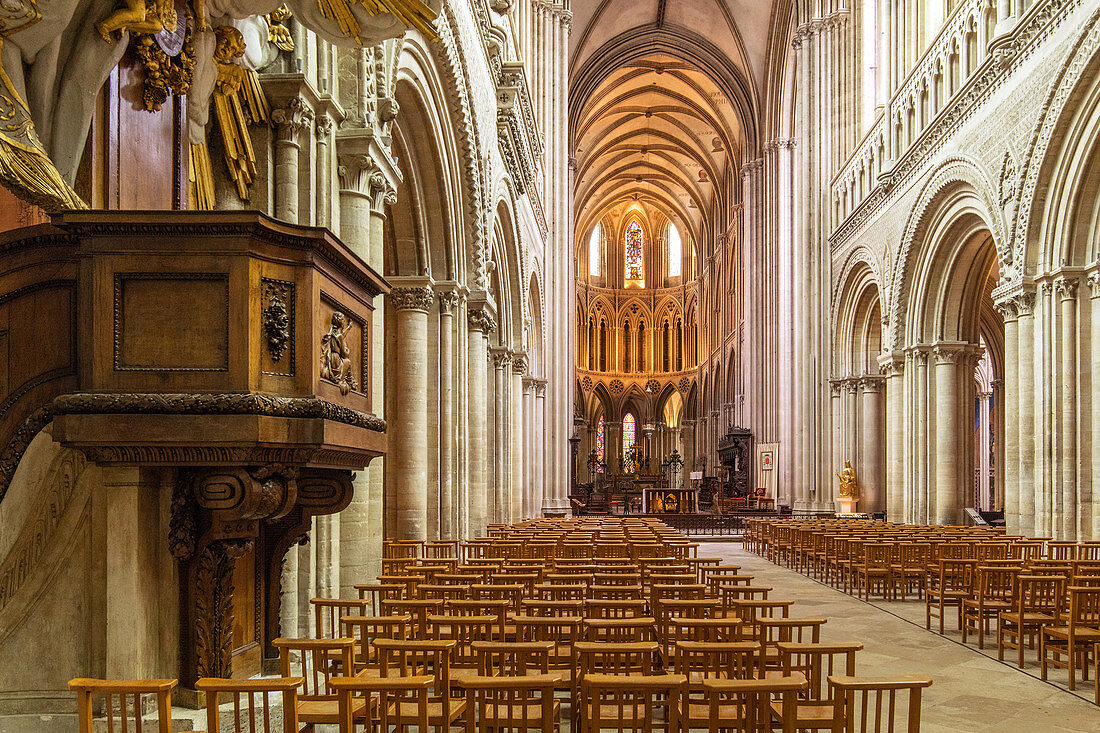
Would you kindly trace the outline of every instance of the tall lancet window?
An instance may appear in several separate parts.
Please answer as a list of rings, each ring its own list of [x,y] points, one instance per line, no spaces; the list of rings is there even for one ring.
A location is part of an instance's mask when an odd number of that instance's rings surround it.
[[[601,415],[598,420],[597,424],[596,441],[596,450],[597,458],[601,461],[605,461],[605,424],[604,417]]]
[[[644,264],[644,233],[639,222],[635,218],[627,227],[624,243],[624,275],[625,285],[643,287],[645,286]]]
[[[602,225],[598,222],[593,229],[590,237],[589,246],[589,272],[590,276],[597,277],[601,276],[601,249]]]
[[[682,273],[682,244],[680,234],[676,225],[670,222],[668,235],[669,277],[679,277]]]
[[[623,420],[622,431],[623,466],[627,473],[634,473],[634,465],[632,449],[635,444],[636,429],[635,418],[632,413],[627,413]]]

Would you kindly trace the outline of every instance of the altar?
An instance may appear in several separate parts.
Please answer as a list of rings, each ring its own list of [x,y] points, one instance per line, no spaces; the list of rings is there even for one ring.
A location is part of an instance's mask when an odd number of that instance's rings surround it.
[[[696,490],[692,488],[670,488],[648,487],[643,494],[643,513],[652,514],[688,514],[695,513],[697,504]]]

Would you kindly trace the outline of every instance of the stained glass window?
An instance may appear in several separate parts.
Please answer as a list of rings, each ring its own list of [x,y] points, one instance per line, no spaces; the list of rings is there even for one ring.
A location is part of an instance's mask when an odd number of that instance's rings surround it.
[[[600,276],[601,260],[600,244],[602,227],[598,222],[592,231],[589,244],[589,271],[590,275],[596,277]]]
[[[644,233],[638,221],[633,219],[627,228],[625,238],[625,280],[629,283],[634,283],[644,285]]]
[[[629,413],[623,419],[622,439],[623,451],[623,461],[624,469],[629,473],[634,473],[633,458],[634,455],[632,449],[635,444],[635,418],[633,414]]]
[[[597,423],[596,440],[596,453],[599,460],[604,461],[605,459],[605,424],[604,417],[600,416]]]
[[[680,276],[682,263],[682,244],[680,234],[676,225],[670,222],[669,227],[668,241],[669,263],[669,275],[672,277]]]

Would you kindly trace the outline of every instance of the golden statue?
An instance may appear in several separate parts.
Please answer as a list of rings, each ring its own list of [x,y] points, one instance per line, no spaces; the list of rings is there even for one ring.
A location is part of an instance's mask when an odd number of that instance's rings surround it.
[[[846,460],[845,467],[842,472],[836,474],[840,481],[839,497],[855,499],[858,498],[858,488],[855,471],[850,462]]]
[[[96,23],[96,28],[102,38],[109,43],[113,43],[113,33],[118,32],[129,32],[135,34],[156,34],[163,31],[174,32],[179,21],[174,2],[170,0],[124,0],[124,7],[117,9],[105,19]],[[207,29],[204,4],[204,0],[196,0],[194,6],[198,27],[203,30]]]

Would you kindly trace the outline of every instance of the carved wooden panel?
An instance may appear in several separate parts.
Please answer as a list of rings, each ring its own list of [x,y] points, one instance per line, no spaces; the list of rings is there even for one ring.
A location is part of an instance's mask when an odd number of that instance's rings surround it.
[[[319,313],[319,322],[322,333],[329,332],[332,327],[333,313],[341,313],[345,317],[347,330],[342,340],[349,350],[350,368],[351,377],[354,381],[354,391],[369,394],[369,331],[368,322],[364,317],[323,294],[321,295]],[[320,352],[316,358],[321,360]],[[368,380],[365,384],[364,379]]]
[[[295,376],[296,346],[296,319],[295,306],[296,290],[293,282],[271,278],[261,278],[260,316],[262,345],[261,352],[261,369],[264,374],[274,376]]]
[[[229,280],[227,275],[202,273],[160,274],[127,273],[115,275],[114,332],[114,368],[118,371],[229,371]],[[185,320],[178,317],[180,303],[188,303],[188,316]]]

